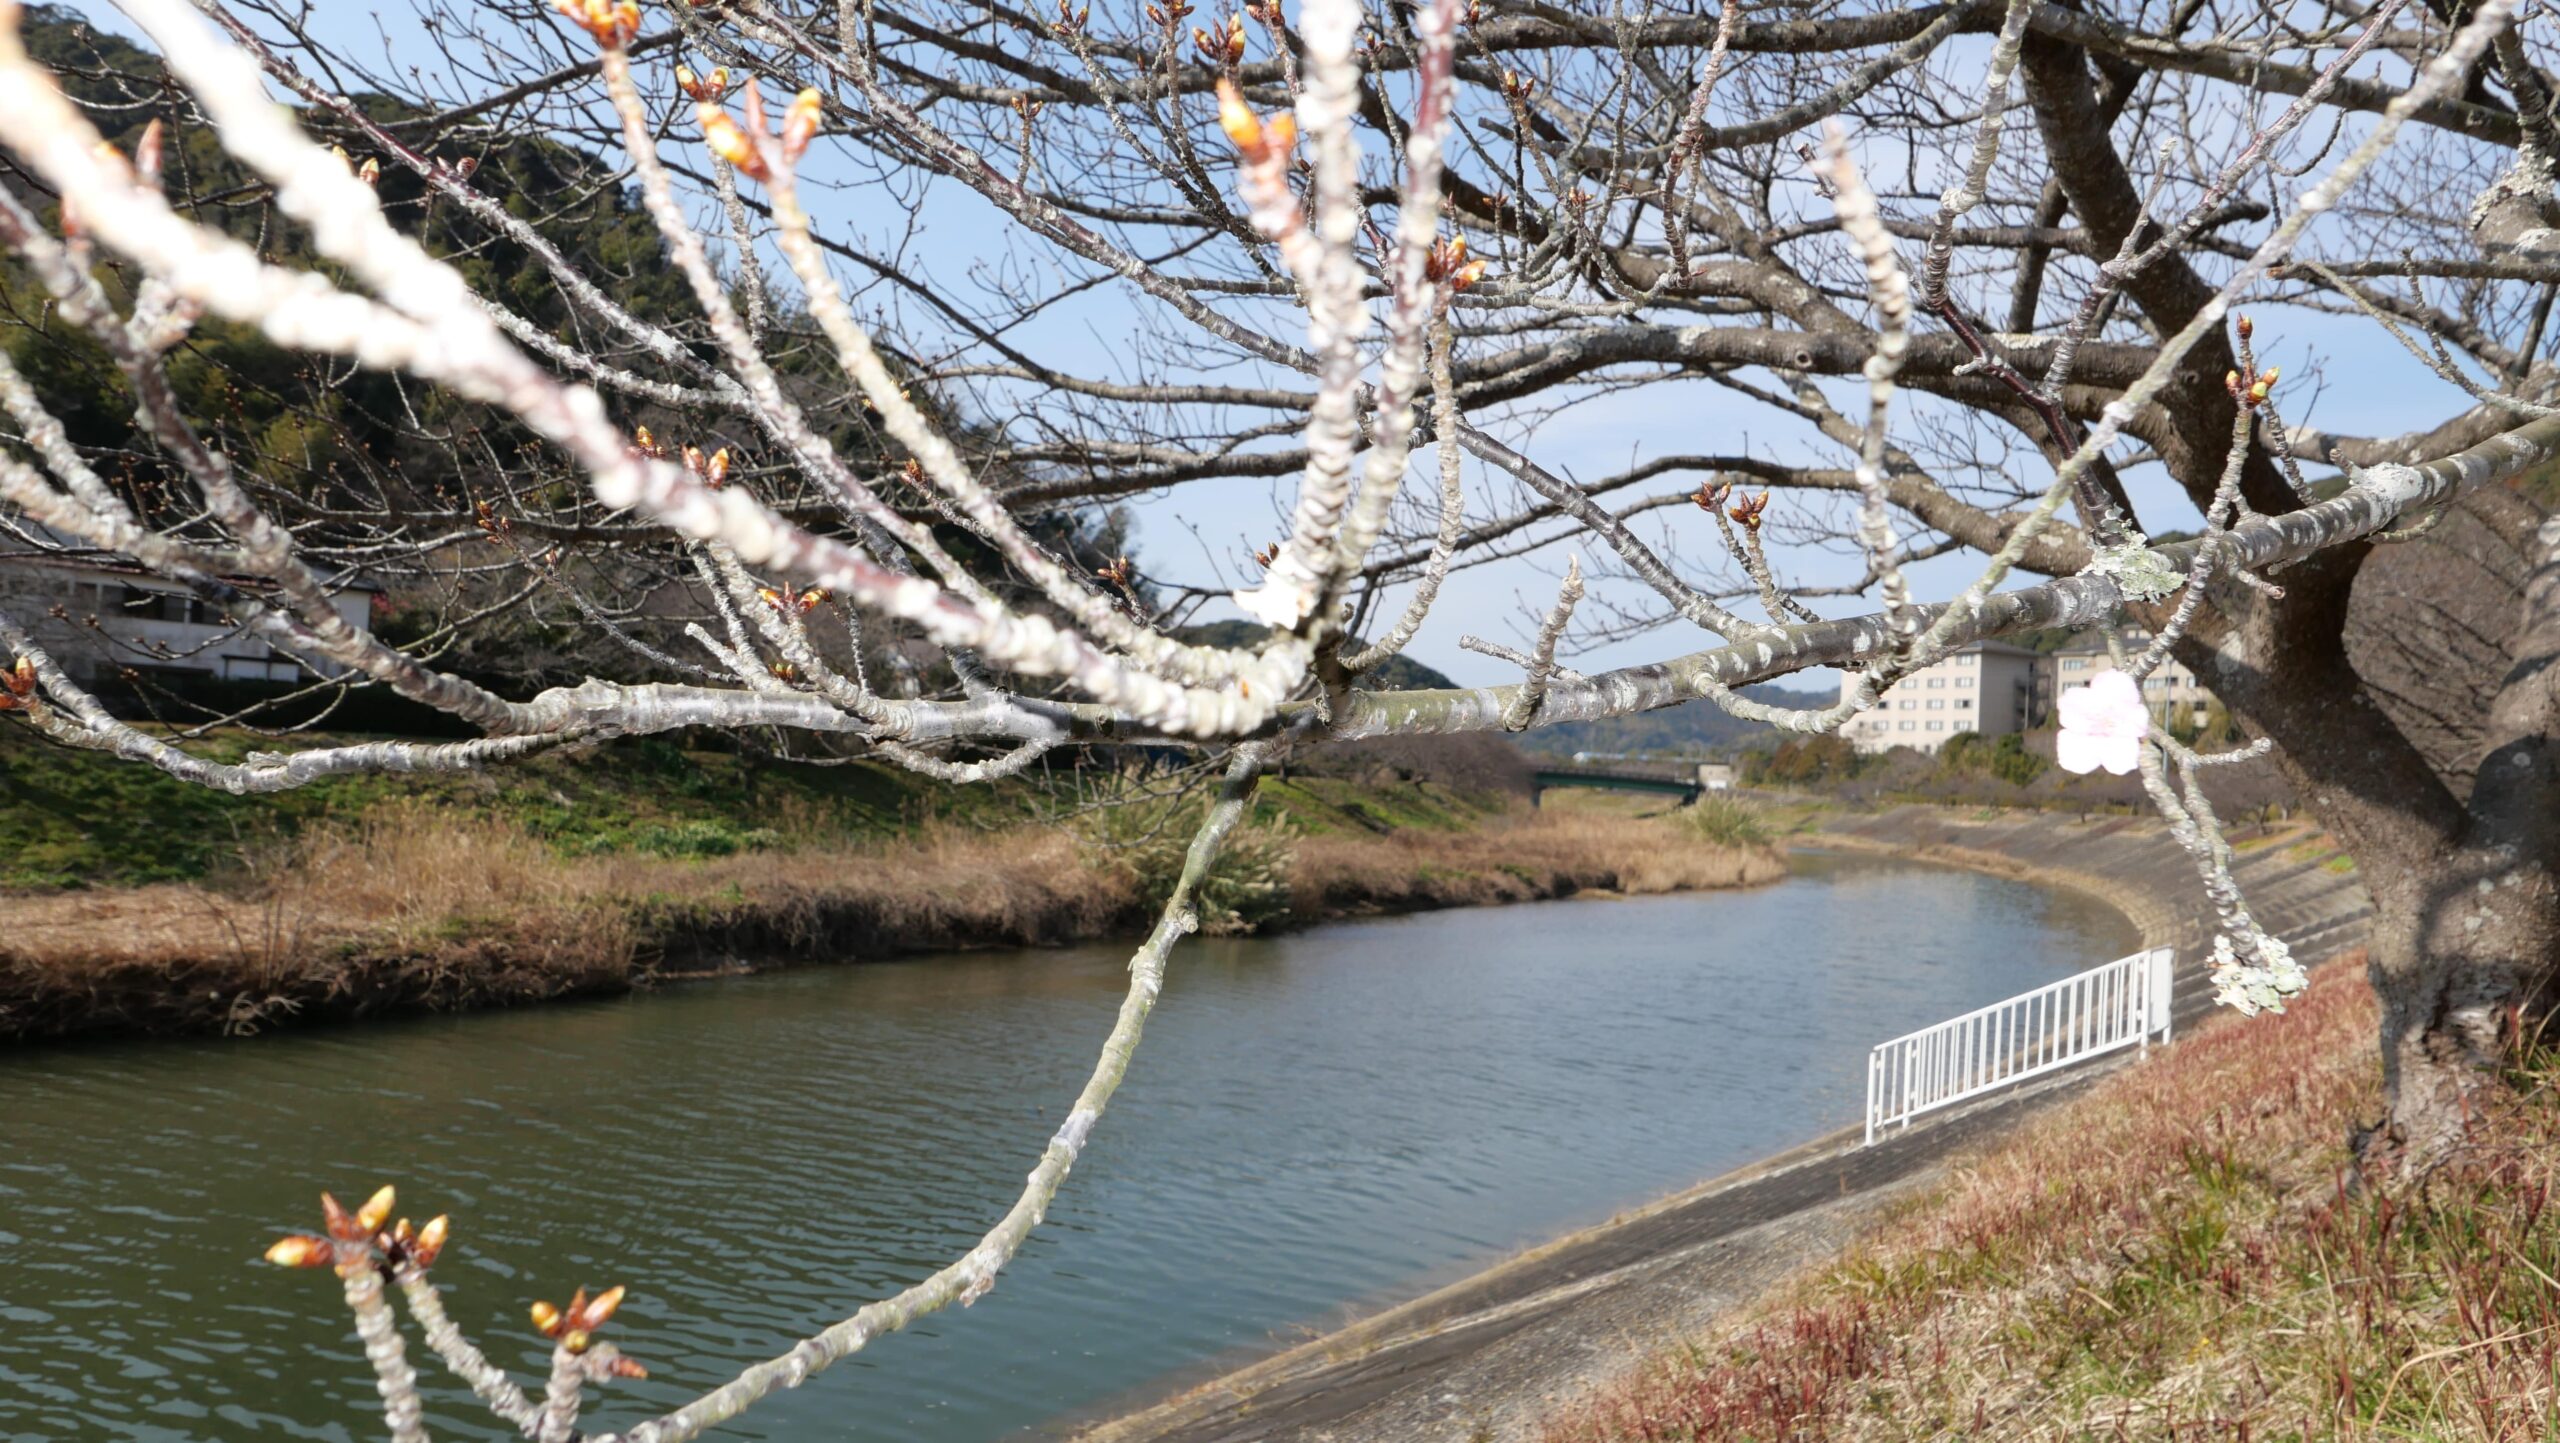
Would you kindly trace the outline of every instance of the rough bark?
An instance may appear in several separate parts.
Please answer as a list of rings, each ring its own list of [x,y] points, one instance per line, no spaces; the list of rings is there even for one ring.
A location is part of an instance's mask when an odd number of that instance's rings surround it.
[[[2230,589],[2216,619],[2191,631],[2178,650],[2246,727],[2276,739],[2288,778],[2360,861],[2378,910],[2368,969],[2380,1002],[2386,1116],[2359,1141],[2368,1162],[2422,1167],[2454,1145],[2474,1110],[2474,1098],[2537,1020],[2560,963],[2560,894],[2553,889],[2550,727],[2552,634],[2550,568],[2537,575],[2521,625],[2512,625],[2478,786],[2456,789],[2441,740],[2432,757],[2359,668],[2347,644],[2352,599],[2376,548],[2362,542],[2329,550],[2280,573],[2281,598]],[[2103,245],[2118,245],[2140,219],[2137,191],[2112,140],[2082,50],[2042,34],[2025,42],[2021,66],[2056,178],[2073,211]],[[2162,398],[2175,430],[2154,438],[2165,464],[2201,507],[2209,500],[2227,454],[2235,404],[2220,379],[2237,359],[2219,334],[2197,347]],[[2211,298],[2212,288],[2174,253],[2124,278],[2124,293],[2158,329],[2181,326]],[[2297,506],[2268,455],[2253,447],[2242,491],[2253,507],[2275,514]],[[2470,508],[2481,523],[2515,529],[2513,499],[2492,493]],[[2427,666],[2402,693],[2431,694],[2456,678]]]

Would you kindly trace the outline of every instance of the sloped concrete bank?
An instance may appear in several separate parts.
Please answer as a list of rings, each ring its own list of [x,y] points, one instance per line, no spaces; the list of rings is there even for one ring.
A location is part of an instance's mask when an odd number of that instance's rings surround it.
[[[1903,1198],[1937,1180],[1956,1151],[1997,1135],[2036,1108],[2081,1089],[2110,1064],[2100,1064],[1944,1116],[1865,1148],[1852,1128],[1528,1252],[1470,1278],[1078,1434],[1079,1443],[1497,1443],[1533,1439],[1544,1416],[1672,1339],[1693,1333],[1802,1265],[1833,1253]],[[2150,945],[2178,949],[2176,1021],[2184,1027],[2211,1007],[2201,968],[2215,922],[2189,861],[2155,820],[1906,807],[1870,814],[1829,814],[1797,839],[1807,845],[1911,857],[2084,892],[2121,909]],[[2235,869],[2261,919],[2309,962],[2359,946],[2372,908],[2351,870],[2318,832],[2300,827],[2242,840]]]

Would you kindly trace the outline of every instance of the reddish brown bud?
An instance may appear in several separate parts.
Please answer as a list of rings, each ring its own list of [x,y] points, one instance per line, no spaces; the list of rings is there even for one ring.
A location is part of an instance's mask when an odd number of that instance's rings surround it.
[[[723,109],[706,104],[697,107],[697,116],[703,130],[706,147],[718,158],[734,167],[739,173],[758,180],[767,179],[770,173],[762,154],[749,135]]]
[[[362,1235],[368,1237],[380,1231],[389,1219],[396,1204],[396,1194],[393,1186],[385,1185],[376,1191],[356,1213],[355,1222]]]
[[[786,161],[796,162],[806,151],[822,125],[824,97],[817,88],[806,88],[799,92],[785,112],[781,134],[781,149]]]
[[[724,446],[712,455],[702,470],[706,484],[714,488],[725,485],[731,465],[731,452]]]
[[[135,162],[136,173],[143,182],[155,188],[159,185],[164,155],[165,129],[163,122],[156,118],[148,123],[138,140]]]
[[[585,30],[601,45],[618,49],[637,36],[642,21],[636,0],[553,0],[557,10]]]
[[[328,1240],[306,1235],[290,1235],[273,1244],[263,1256],[268,1263],[290,1268],[313,1268],[332,1265],[335,1261],[334,1247]]]
[[[449,1217],[440,1214],[424,1225],[418,1232],[409,1250],[411,1261],[420,1269],[431,1267],[444,1249],[449,1237]]]
[[[626,1287],[617,1284],[586,1303],[575,1321],[578,1327],[590,1331],[601,1327],[612,1318],[626,1295]]]
[[[370,1230],[362,1228],[331,1193],[324,1191],[321,1196],[324,1224],[330,1237],[343,1241],[363,1241]],[[485,512],[486,503],[481,503]]]
[[[644,1379],[649,1376],[647,1369],[637,1362],[626,1357],[617,1355],[607,1365],[608,1372],[614,1377],[630,1379]]]
[[[1294,118],[1286,113],[1275,116],[1267,123],[1258,117],[1233,82],[1222,78],[1217,89],[1221,127],[1246,163],[1260,163],[1276,156],[1285,156],[1294,151],[1297,137]]]
[[[529,1310],[532,1323],[540,1334],[546,1337],[557,1338],[563,1330],[563,1315],[559,1309],[547,1301],[535,1301]]]

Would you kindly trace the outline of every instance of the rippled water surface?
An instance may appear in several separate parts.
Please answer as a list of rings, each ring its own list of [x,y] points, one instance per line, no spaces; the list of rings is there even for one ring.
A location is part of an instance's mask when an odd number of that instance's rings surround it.
[[[655,1375],[591,1405],[590,1426],[627,1425],[946,1261],[1003,1212],[1084,1075],[1121,992],[1126,949],[1116,946],[799,971],[606,1002],[216,1042],[38,1049],[0,1057],[0,1439],[171,1439],[379,1437],[370,1384],[328,1275],[265,1268],[257,1254],[279,1230],[315,1223],[315,1192],[396,1181],[408,1213],[451,1212],[458,1240],[438,1270],[457,1320],[529,1381],[542,1359],[523,1310],[586,1283],[632,1286],[613,1335]],[[1790,880],[1750,892],[1450,912],[1182,948],[1136,1066],[1046,1225],[986,1300],[885,1340],[718,1436],[970,1443],[1039,1428],[1139,1395],[1169,1375],[1288,1339],[1521,1246],[1855,1120],[1868,1043],[2133,949],[2122,919],[2083,900],[1966,872],[1803,855]],[[505,1436],[419,1349],[439,1439]]]

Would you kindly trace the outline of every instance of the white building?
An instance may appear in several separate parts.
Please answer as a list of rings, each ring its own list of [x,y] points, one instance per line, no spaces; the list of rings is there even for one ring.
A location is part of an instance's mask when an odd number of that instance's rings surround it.
[[[145,677],[286,683],[302,681],[308,674],[336,675],[340,669],[325,663],[310,668],[224,617],[219,607],[163,578],[104,559],[8,549],[0,552],[0,605],[21,622],[73,680],[88,686],[119,679],[129,672]],[[378,588],[360,582],[336,592],[330,600],[340,617],[357,630],[369,630]]]
[[[1968,732],[1988,736],[2024,731],[2031,721],[2040,656],[2030,650],[1998,642],[1981,642],[1951,654],[1897,682],[1874,709],[1851,719],[1841,731],[1860,753],[1876,753],[1901,745],[1934,752],[1952,735]],[[1856,685],[1855,676],[1843,676],[1843,695],[1846,699]]]

